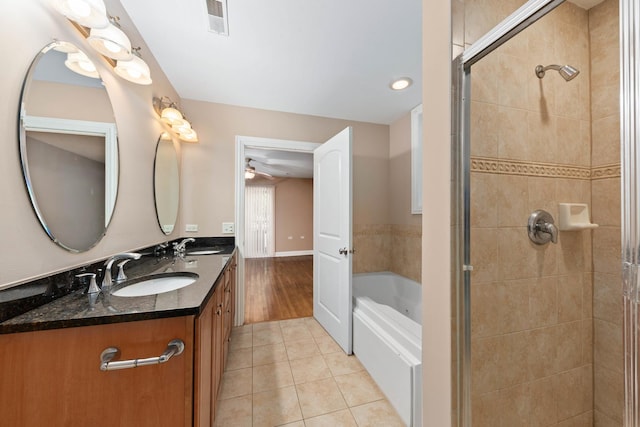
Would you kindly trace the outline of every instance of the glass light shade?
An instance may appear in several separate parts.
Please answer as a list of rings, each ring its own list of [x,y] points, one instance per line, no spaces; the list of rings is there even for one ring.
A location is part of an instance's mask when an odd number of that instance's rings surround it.
[[[114,69],[117,74],[124,79],[137,84],[148,85],[152,83],[152,79],[150,77],[150,71],[148,65],[139,57],[135,55],[132,55],[131,59],[126,61],[120,60]]]
[[[68,53],[67,58],[64,63],[66,67],[76,73],[87,77],[99,79],[100,77],[93,62],[82,52],[79,51],[74,53]]]
[[[183,119],[182,121],[183,123],[177,125],[173,125],[172,128],[173,130],[180,134],[185,134],[192,130],[191,125],[188,121]]]
[[[167,107],[162,110],[161,114],[161,118],[166,122],[172,125],[179,125],[184,122],[183,117],[180,111],[175,108]]]
[[[245,175],[244,173],[245,179],[253,179],[255,176],[255,172],[251,170],[245,170]]]
[[[106,28],[109,24],[109,20],[106,12],[106,8],[103,0],[55,0],[54,3],[56,10],[69,19],[74,21],[80,25],[91,28]]]
[[[179,133],[179,138],[184,141],[189,142],[198,142],[198,138],[197,133],[191,128],[187,130],[189,131]]]
[[[91,46],[103,55],[116,60],[126,60],[130,59],[132,55],[131,50],[131,44],[128,38],[124,32],[112,24],[111,24],[105,28],[99,29],[91,29],[90,34],[87,40]]]

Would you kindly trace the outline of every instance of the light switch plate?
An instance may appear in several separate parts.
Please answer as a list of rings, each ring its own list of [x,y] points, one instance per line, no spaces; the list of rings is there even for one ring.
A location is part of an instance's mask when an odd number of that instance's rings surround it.
[[[233,234],[235,231],[234,223],[230,222],[223,222],[222,225],[222,233],[225,234]]]
[[[198,230],[198,224],[186,224],[185,231],[188,232],[197,232]]]

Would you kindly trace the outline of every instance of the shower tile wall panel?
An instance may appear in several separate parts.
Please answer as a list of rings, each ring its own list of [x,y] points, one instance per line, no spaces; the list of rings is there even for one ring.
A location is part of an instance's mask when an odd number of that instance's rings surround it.
[[[593,232],[594,297],[593,301],[594,323],[594,406],[596,427],[622,426],[623,402],[623,379],[622,306],[620,268],[621,264],[620,221],[620,185],[619,166],[620,162],[619,111],[619,80],[618,1],[608,0],[589,11],[589,29],[590,33],[592,101],[591,105],[592,125],[592,167],[613,166],[592,180],[592,219],[601,226]]]
[[[594,369],[592,232],[560,232],[557,244],[535,245],[528,239],[526,227],[528,216],[534,209],[545,209],[558,219],[558,202],[591,203],[591,127],[588,12],[572,4],[564,3],[549,15],[473,66],[471,93],[471,155],[476,161],[471,174],[471,262],[473,266],[471,291],[472,341],[472,425],[479,427],[510,426],[592,426],[594,422]],[[465,43],[471,43],[524,2],[493,0],[465,0]],[[566,83],[556,72],[550,71],[542,81],[533,73],[537,64],[571,64],[581,71],[576,79]]]

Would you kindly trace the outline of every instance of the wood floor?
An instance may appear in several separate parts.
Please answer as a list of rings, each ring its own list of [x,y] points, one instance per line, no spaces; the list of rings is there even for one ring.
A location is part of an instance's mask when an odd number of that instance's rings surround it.
[[[294,318],[309,317],[313,315],[313,256],[299,256],[295,257],[261,258],[245,259],[245,324]]]

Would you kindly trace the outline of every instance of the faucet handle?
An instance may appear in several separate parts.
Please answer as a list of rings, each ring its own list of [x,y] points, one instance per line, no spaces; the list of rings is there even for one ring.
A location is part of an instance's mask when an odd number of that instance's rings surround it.
[[[117,264],[118,268],[118,273],[116,278],[116,282],[121,282],[126,280],[127,278],[126,274],[124,272],[124,266],[126,263],[130,261],[130,259],[125,259],[123,260]]]
[[[77,274],[76,277],[79,278],[86,277],[90,277],[90,283],[85,293],[90,294],[100,293],[100,289],[98,286],[96,282],[96,274],[94,273],[83,273],[81,274]]]

